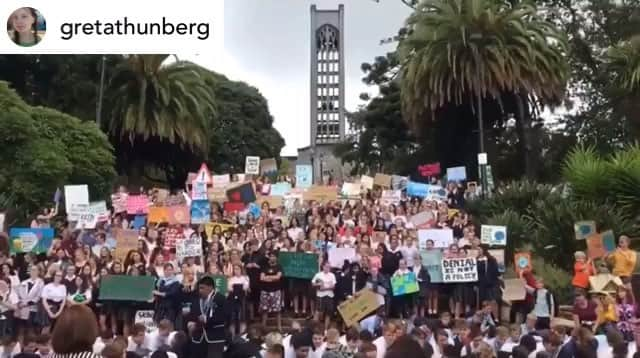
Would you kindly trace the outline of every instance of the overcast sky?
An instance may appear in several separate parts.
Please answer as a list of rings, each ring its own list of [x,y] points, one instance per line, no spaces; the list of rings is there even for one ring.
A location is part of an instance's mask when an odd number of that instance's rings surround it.
[[[225,3],[224,57],[220,64],[203,54],[194,57],[185,56],[204,66],[223,73],[233,80],[240,80],[256,87],[267,98],[270,110],[275,119],[275,126],[287,143],[281,155],[297,155],[297,149],[309,145],[309,102],[310,6],[315,3],[319,9],[337,9],[340,2],[345,4],[345,28],[346,110],[355,110],[362,102],[358,97],[362,91],[372,92],[362,81],[361,63],[368,62],[392,49],[394,45],[380,46],[380,40],[395,35],[411,11],[398,0],[382,0],[378,3],[373,0],[232,0]]]

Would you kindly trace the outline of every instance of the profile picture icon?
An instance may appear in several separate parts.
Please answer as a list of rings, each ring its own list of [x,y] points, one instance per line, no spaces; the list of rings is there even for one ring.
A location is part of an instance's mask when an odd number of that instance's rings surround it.
[[[46,32],[46,22],[43,16],[38,10],[31,7],[23,7],[17,9],[10,14],[7,23],[7,32],[10,39],[16,44],[23,47],[31,47],[36,45],[41,42]]]

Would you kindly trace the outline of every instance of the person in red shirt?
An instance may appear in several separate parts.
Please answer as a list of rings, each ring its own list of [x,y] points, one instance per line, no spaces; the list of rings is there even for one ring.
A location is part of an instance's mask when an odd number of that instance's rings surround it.
[[[512,302],[510,314],[510,322],[516,322],[516,315],[520,314],[523,320],[529,312],[533,309],[534,305],[534,298],[533,294],[527,292],[524,300],[520,301],[516,301]],[[525,284],[530,287],[536,287],[537,282],[531,270],[523,270],[521,273],[521,278],[525,280]]]

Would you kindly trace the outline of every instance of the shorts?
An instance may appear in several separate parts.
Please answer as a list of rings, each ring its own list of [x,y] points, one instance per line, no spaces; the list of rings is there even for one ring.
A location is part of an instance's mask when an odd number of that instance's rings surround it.
[[[317,297],[316,304],[316,311],[324,315],[333,315],[335,309],[334,306],[334,299],[335,298],[326,296],[324,297]]]
[[[281,291],[260,291],[260,303],[259,307],[261,312],[266,313],[280,313],[282,309],[282,296]]]

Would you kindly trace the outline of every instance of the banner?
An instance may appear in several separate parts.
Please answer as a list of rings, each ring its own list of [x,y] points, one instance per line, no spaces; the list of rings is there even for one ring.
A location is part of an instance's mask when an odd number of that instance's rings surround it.
[[[282,197],[290,193],[292,189],[292,187],[290,183],[286,182],[279,182],[272,185],[271,186],[270,196],[277,196]]]
[[[203,255],[202,245],[202,241],[201,237],[196,235],[192,235],[191,237],[176,241],[176,256],[179,262],[182,262],[183,259],[189,257],[199,257]]]
[[[453,235],[453,231],[450,229],[418,229],[418,235],[419,249],[426,250],[427,240],[432,240],[435,248],[447,248],[454,243]]]
[[[421,250],[420,253],[422,264],[422,266],[426,268],[429,273],[431,283],[441,283],[443,279],[442,278],[442,251],[438,249],[432,250]]]
[[[526,295],[525,283],[522,279],[517,278],[517,279],[503,279],[504,285],[504,289],[502,297],[506,301],[511,301],[509,302],[524,300]]]
[[[153,299],[153,291],[155,288],[155,277],[151,276],[140,276],[118,275],[107,275],[102,278],[100,282],[99,293],[99,300],[118,301],[130,301],[147,302]]]
[[[447,178],[446,178],[448,182],[458,182],[465,181],[467,176],[466,175],[466,167],[462,166],[458,166],[460,167],[456,167],[448,168],[447,171]]]
[[[575,236],[576,240],[585,240],[587,237],[596,233],[596,225],[595,221],[579,221],[574,224],[574,228]]]
[[[268,158],[260,161],[260,174],[263,175],[270,175],[277,174],[278,169],[277,164],[275,158]]]
[[[116,240],[115,254],[115,258],[124,262],[125,259],[130,250],[138,250],[138,238],[139,234],[137,230],[119,229],[115,229],[114,232]]]
[[[186,225],[190,224],[191,220],[190,215],[190,207],[186,206],[175,206],[167,207],[168,213],[168,223],[171,225]]]
[[[409,272],[405,274],[399,275],[394,274],[391,278],[391,287],[393,296],[398,296],[410,294],[415,293],[419,291],[416,275],[414,272],[409,271]]]
[[[168,207],[161,206],[163,207],[150,207],[149,210],[147,220],[150,223],[157,223],[161,224],[164,223],[168,223],[169,219],[169,211]]]
[[[357,326],[360,321],[376,310],[379,306],[378,299],[375,293],[368,289],[363,289],[363,290],[356,292],[354,296],[346,300],[339,305],[338,306],[338,311],[342,317],[344,322],[347,327]]]
[[[360,183],[362,188],[366,190],[372,190],[373,188],[374,182],[374,178],[369,176],[363,175],[362,175],[360,179]]]
[[[257,175],[260,174],[260,157],[254,156],[246,156],[245,161],[245,174],[253,175]]]
[[[519,253],[515,253],[514,255],[514,259],[516,275],[518,275],[519,276],[521,271],[525,270],[527,271],[531,271],[532,266],[531,259],[531,254],[528,252],[521,252]]]
[[[278,255],[278,261],[283,271],[283,275],[286,277],[290,277],[304,279],[312,279],[319,270],[318,261],[318,255],[298,252],[284,252],[280,251]]]
[[[374,185],[376,185],[385,188],[391,188],[391,176],[385,174],[377,173],[374,178]]]
[[[475,258],[452,258],[442,260],[443,283],[458,282],[474,282],[478,280],[477,263]]]
[[[211,209],[210,204],[208,200],[193,200],[191,204],[191,210],[190,214],[191,218],[191,224],[204,224],[210,222],[211,216]]]
[[[493,246],[506,246],[507,242],[507,230],[506,226],[482,225],[481,228],[481,244],[487,244]]]
[[[54,235],[54,229],[50,228],[12,228],[9,230],[10,250],[10,254],[25,253],[32,252],[37,254],[46,253],[51,246]]]
[[[127,213],[131,215],[142,214],[148,214],[149,202],[147,195],[129,195],[127,198]]]
[[[383,190],[382,193],[380,201],[381,205],[386,206],[393,205],[397,205],[400,203],[402,196],[402,191],[400,190]]]
[[[316,201],[321,203],[325,203],[331,201],[336,201],[338,197],[337,192],[337,188],[332,186],[313,186],[308,189],[303,193],[303,197],[305,201]]]
[[[436,176],[440,175],[441,171],[440,162],[435,162],[437,163],[434,163],[423,165],[418,166],[418,171],[422,177],[429,177]]]
[[[89,194],[88,185],[64,185],[64,190],[65,208],[67,211],[75,205],[89,205]]]
[[[328,251],[328,260],[332,268],[338,268],[342,269],[344,265],[345,260],[350,262],[356,256],[356,252],[355,248],[333,248]]]

